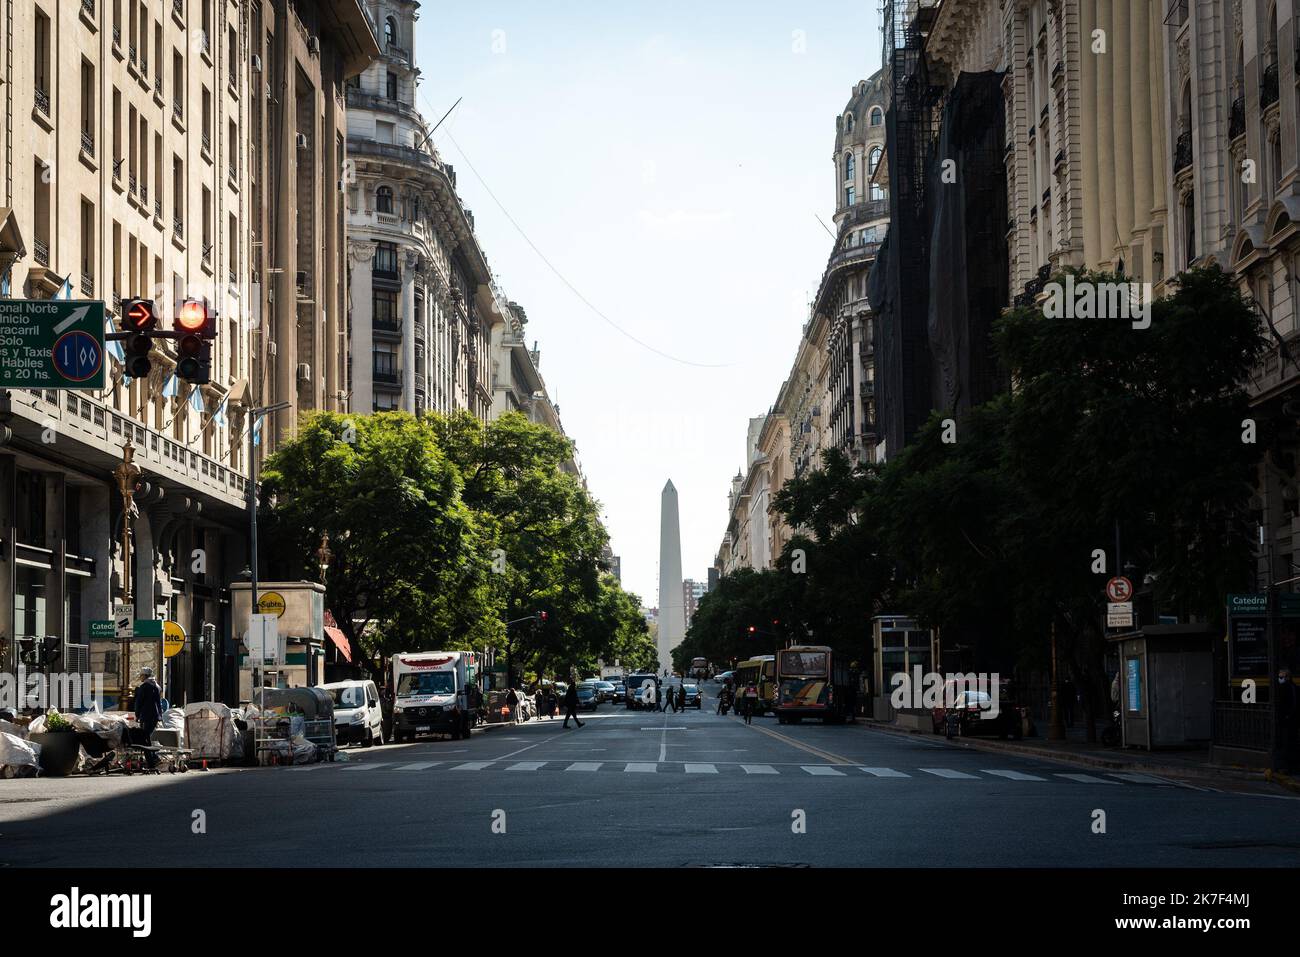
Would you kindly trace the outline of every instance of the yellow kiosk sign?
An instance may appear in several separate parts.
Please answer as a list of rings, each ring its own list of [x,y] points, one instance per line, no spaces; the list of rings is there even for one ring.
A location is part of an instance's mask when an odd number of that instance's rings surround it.
[[[257,606],[257,613],[262,614],[273,615],[279,618],[284,616],[286,609],[286,602],[283,596],[277,592],[267,592],[259,596]]]
[[[182,626],[178,623],[167,619],[163,624],[163,642],[165,658],[171,658],[183,650],[186,639],[186,634]]]

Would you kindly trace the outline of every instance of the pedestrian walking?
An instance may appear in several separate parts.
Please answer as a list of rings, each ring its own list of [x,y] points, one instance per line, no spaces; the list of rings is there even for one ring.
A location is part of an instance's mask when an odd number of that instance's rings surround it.
[[[664,692],[665,706],[665,711],[671,709],[674,714],[678,712],[677,704],[677,700],[674,689],[669,685],[665,684]]]
[[[686,696],[684,688],[684,685],[678,685],[677,700],[678,710],[684,713],[686,706]]]
[[[546,701],[543,689],[539,686],[534,695],[534,700],[536,715],[540,720],[545,714],[545,707]]]
[[[155,679],[151,668],[145,666],[139,673],[140,683],[135,690],[134,696],[135,714],[138,726],[137,733],[137,743],[147,747],[151,745],[151,737],[159,722],[162,714],[162,697],[160,688]],[[146,763],[149,768],[155,767],[158,761],[156,754],[150,750],[146,755]]]
[[[754,709],[757,702],[757,689],[752,683],[745,686],[743,697],[743,716],[746,724],[752,724],[752,718]]]
[[[576,683],[570,682],[564,697],[565,714],[564,719],[564,728],[569,728],[568,722],[571,716],[577,724],[577,728],[585,726],[577,716],[577,708],[578,700]]]

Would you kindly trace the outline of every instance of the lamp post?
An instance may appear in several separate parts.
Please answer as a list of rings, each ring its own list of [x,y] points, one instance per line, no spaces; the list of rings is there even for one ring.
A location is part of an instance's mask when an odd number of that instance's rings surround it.
[[[133,521],[139,511],[134,502],[134,494],[141,475],[141,469],[133,463],[134,446],[128,441],[122,450],[123,461],[113,470],[123,502],[122,552],[123,560],[122,593],[124,605],[130,606],[134,618],[133,597],[133,586],[131,570],[131,545]],[[125,710],[128,692],[130,639],[124,638],[120,641],[119,662],[119,708]]]
[[[283,401],[267,406],[249,408],[246,414],[246,430],[248,434],[249,464],[249,480],[248,495],[250,519],[250,628],[252,621],[251,616],[258,613],[258,569],[257,504],[258,464],[256,449],[256,424],[260,417],[290,407],[291,403]],[[264,659],[255,670],[259,685],[264,688]],[[259,699],[259,722],[264,710],[264,689]]]

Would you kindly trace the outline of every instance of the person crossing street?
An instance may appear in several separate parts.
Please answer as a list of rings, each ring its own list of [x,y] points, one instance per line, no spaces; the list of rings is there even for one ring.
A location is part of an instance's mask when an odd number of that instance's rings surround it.
[[[576,722],[578,728],[582,728],[585,724],[577,717],[577,710],[578,700],[576,683],[571,680],[565,693],[564,698],[564,702],[565,714],[563,727],[568,729],[570,716]]]

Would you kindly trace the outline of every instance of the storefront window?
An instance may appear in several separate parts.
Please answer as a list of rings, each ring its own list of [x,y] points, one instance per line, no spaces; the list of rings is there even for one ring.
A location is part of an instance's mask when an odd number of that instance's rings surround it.
[[[46,606],[48,590],[48,570],[24,565],[20,565],[16,570],[15,581],[14,612],[14,629],[16,637],[41,636],[47,634]]]

